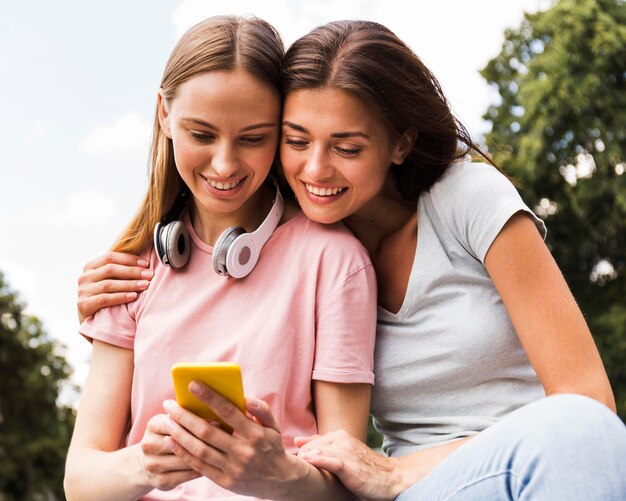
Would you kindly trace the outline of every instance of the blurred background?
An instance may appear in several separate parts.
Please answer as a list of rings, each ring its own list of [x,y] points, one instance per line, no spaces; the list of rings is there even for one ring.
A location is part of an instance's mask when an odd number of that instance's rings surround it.
[[[626,175],[626,6],[623,0],[452,0],[426,1],[374,0],[279,0],[271,2],[231,0],[225,8],[221,2],[194,0],[113,0],[101,3],[60,0],[55,2],[27,1],[4,4],[0,18],[0,263],[0,377],[3,384],[0,399],[0,499],[63,499],[61,484],[63,461],[82,384],[88,369],[91,346],[77,333],[76,282],[84,264],[107,250],[136,209],[146,187],[147,154],[157,90],[164,64],[180,34],[207,15],[252,13],[273,23],[288,44],[320,23],[342,18],[370,19],[385,24],[407,43],[438,76],[457,116],[516,181],[525,201],[547,222],[548,243],[588,321],[606,365],[622,418],[626,417]]]

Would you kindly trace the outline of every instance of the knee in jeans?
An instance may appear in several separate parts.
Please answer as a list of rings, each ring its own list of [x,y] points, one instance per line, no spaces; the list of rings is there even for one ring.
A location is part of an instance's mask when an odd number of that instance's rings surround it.
[[[626,433],[622,423],[612,411],[602,404],[588,397],[574,394],[560,394],[544,399],[543,420],[545,424],[544,431],[544,438],[549,442],[556,441],[561,449],[569,444],[578,451],[587,441],[591,447],[604,435]]]

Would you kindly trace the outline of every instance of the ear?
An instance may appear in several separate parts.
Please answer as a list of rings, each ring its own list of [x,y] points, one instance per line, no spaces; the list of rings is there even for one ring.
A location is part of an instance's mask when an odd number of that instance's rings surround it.
[[[159,121],[161,128],[166,136],[171,139],[172,138],[171,133],[169,122],[169,116],[168,105],[166,100],[163,94],[163,90],[159,89],[157,97],[157,109]]]
[[[392,149],[391,159],[392,163],[397,165],[402,164],[410,152],[414,145],[417,137],[417,129],[411,128],[405,131],[395,143]]]

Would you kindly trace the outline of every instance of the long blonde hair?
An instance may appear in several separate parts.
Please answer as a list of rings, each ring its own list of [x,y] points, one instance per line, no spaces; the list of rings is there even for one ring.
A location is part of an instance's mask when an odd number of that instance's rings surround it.
[[[281,64],[284,52],[284,46],[278,33],[269,23],[252,16],[215,16],[207,19],[190,28],[176,44],[167,62],[160,86],[165,100],[169,103],[175,98],[178,86],[200,73],[241,68],[271,85],[281,94]],[[114,244],[112,250],[137,254],[145,250],[151,241],[154,227],[166,214],[185,185],[176,168],[172,142],[165,134],[160,125],[157,108],[155,114],[150,153],[149,185],[139,210]]]

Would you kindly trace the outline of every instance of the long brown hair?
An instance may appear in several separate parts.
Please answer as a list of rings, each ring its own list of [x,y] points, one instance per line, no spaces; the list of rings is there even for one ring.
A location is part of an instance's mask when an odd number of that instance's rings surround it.
[[[474,151],[492,163],[472,140],[467,130],[454,116],[437,79],[412,50],[385,26],[370,21],[334,21],[319,27],[294,42],[286,53],[283,75],[283,88],[286,95],[291,91],[327,87],[347,91],[359,98],[380,117],[393,141],[411,128],[417,132],[415,144],[402,165],[393,166],[397,189],[405,199],[416,200],[421,192],[429,189],[452,162]]]
[[[210,71],[227,71],[241,68],[271,85],[281,96],[281,63],[284,53],[284,46],[278,33],[269,23],[252,16],[215,16],[196,24],[183,35],[174,48],[167,62],[160,85],[165,100],[172,102],[180,85],[195,76]],[[166,214],[185,185],[176,168],[172,142],[161,129],[157,109],[154,120],[150,154],[149,187],[137,213],[113,246],[113,250],[137,254],[143,251],[152,239],[153,228]]]

